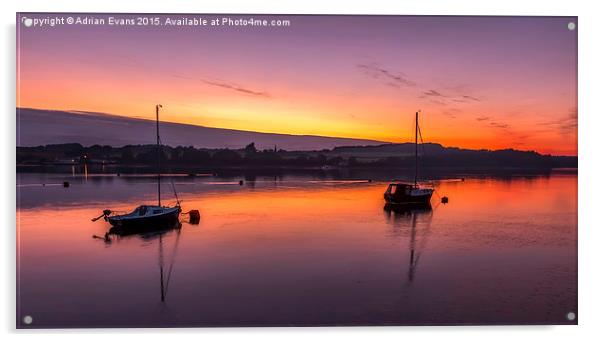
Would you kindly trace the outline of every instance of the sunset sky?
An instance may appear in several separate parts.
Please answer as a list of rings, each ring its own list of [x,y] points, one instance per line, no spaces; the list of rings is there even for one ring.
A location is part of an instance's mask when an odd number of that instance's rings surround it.
[[[164,105],[162,120],[215,127],[279,133],[323,135],[400,142],[413,140],[413,112],[422,110],[421,124],[424,140],[450,146],[493,149],[510,148],[562,155],[577,155],[577,30],[571,31],[566,26],[576,18],[516,17],[425,17],[275,16],[227,15],[232,18],[289,19],[290,27],[166,27],[61,25],[52,27],[27,27],[18,23],[17,59],[18,69],[17,107],[101,112],[140,118],[154,118],[154,104]],[[22,14],[30,18],[45,18],[43,14]],[[136,16],[94,15],[99,18]],[[199,16],[210,20],[219,16]]]

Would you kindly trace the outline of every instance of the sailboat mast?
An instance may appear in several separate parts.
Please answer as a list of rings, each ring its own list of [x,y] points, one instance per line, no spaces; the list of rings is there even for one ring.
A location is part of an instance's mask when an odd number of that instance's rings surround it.
[[[159,104],[160,105],[156,105],[156,127],[157,149],[157,179],[158,201],[158,206],[161,206],[161,151],[160,147],[159,124],[159,108],[163,107]]]
[[[416,112],[415,117],[415,178],[414,185],[417,186],[418,172],[418,140],[417,142],[418,134],[418,112]]]

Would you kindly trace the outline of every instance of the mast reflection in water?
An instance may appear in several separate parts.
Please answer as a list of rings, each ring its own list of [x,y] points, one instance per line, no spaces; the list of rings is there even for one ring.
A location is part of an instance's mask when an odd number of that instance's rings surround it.
[[[158,246],[158,257],[160,288],[160,302],[165,302],[174,268],[176,256],[180,240],[182,224],[178,222],[169,226],[156,229],[148,227],[140,233],[133,232],[129,230],[116,229],[114,226],[105,237],[103,242],[110,244],[117,243],[124,239],[139,239],[147,243],[151,243],[156,242]],[[176,236],[174,246],[168,257],[169,264],[167,270],[165,267],[164,235],[174,232]]]
[[[404,230],[409,230],[409,255],[408,282],[412,282],[414,279],[419,260],[427,242],[430,232],[432,219],[434,211],[430,204],[417,206],[402,206],[386,204],[384,208],[389,223],[393,225],[393,230],[398,236]]]

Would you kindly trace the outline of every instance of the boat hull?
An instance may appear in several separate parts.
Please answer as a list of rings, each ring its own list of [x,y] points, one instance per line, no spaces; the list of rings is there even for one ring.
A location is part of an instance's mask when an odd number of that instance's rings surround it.
[[[159,215],[136,217],[127,217],[127,215],[111,217],[108,218],[108,222],[112,225],[114,229],[148,231],[166,228],[175,225],[179,220],[180,208],[178,207],[167,211]]]
[[[396,205],[412,205],[410,204],[423,205],[430,204],[430,200],[432,196],[432,192],[427,194],[424,194],[412,196],[396,196],[388,195],[390,196],[385,195],[385,200],[387,204]]]

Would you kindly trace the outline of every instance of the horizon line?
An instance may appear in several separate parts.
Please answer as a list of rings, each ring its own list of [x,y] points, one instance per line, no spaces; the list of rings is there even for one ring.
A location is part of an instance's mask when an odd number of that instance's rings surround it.
[[[332,136],[309,134],[298,134],[274,132],[267,132],[247,130],[233,128],[221,127],[207,126],[189,123],[169,121],[159,121],[164,123],[189,126],[242,132],[264,134],[282,135],[300,137],[310,137],[325,138],[340,139],[359,140],[369,142],[381,143],[381,145],[410,144],[415,144],[410,141],[402,142],[396,142],[361,138],[338,136]],[[56,112],[62,112],[71,114],[84,116],[89,115],[98,115],[133,120],[148,122],[152,122],[156,121],[146,118],[134,117],[111,113],[71,109],[67,110],[61,109],[35,108],[31,107],[20,107],[16,106],[16,110],[30,110]],[[536,150],[525,150],[517,149],[513,147],[509,147],[497,149],[482,148],[469,148],[458,146],[447,146],[437,142],[424,142],[421,144],[438,144],[444,148],[480,151],[484,150],[493,152],[498,151],[511,150],[523,152],[534,152],[543,156],[548,155],[558,157],[578,157],[578,151],[574,155],[566,154],[560,154],[542,153]],[[380,146],[378,145],[342,145],[337,147],[350,147],[373,146]],[[60,145],[60,144],[37,145],[37,146]],[[16,146],[19,147],[35,147],[33,146]],[[119,148],[117,146],[107,145],[115,148]],[[164,145],[171,147],[170,145]]]

